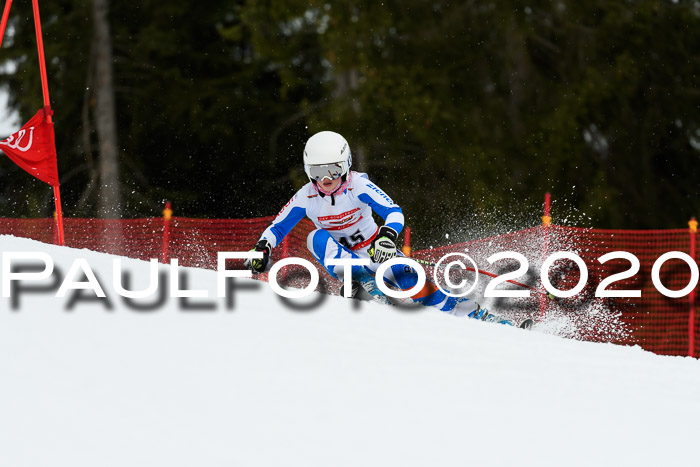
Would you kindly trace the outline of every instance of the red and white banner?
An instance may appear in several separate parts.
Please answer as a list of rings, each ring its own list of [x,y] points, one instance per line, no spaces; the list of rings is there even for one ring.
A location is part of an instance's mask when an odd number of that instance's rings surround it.
[[[57,167],[57,156],[53,123],[47,121],[47,113],[46,109],[41,109],[17,132],[0,142],[0,149],[21,168],[37,178],[55,187],[59,186]]]

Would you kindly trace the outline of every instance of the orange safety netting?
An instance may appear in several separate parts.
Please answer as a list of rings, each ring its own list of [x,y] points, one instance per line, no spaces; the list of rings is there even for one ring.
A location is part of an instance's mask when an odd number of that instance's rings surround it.
[[[499,236],[415,252],[412,256],[435,261],[449,252],[465,252],[476,261],[479,268],[487,271],[504,273],[495,267],[502,263],[489,264],[486,257],[501,251],[515,251],[523,254],[529,261],[532,273],[518,280],[543,291],[539,277],[540,269],[545,257],[556,251],[573,251],[585,261],[589,275],[585,288],[573,298],[550,300],[537,293],[522,308],[529,311],[530,316],[535,315],[540,301],[544,302],[546,316],[553,314],[576,316],[584,325],[576,337],[588,340],[601,340],[638,345],[659,354],[689,355],[690,331],[695,337],[694,356],[700,355],[700,319],[695,315],[694,323],[690,323],[690,296],[670,298],[661,294],[652,282],[651,270],[656,260],[664,253],[674,251],[690,253],[691,233],[686,229],[638,231],[585,229],[572,227],[552,226],[548,229],[537,227]],[[627,251],[639,259],[640,269],[634,276],[612,283],[606,290],[641,290],[641,298],[596,298],[595,293],[601,281],[610,276],[630,269],[630,263],[623,259],[614,259],[601,264],[597,258],[614,251]],[[659,274],[661,283],[670,290],[681,290],[690,282],[690,268],[683,260],[671,259],[664,263]],[[550,281],[557,289],[566,290],[576,285],[580,279],[578,267],[571,262],[557,261],[549,270]],[[630,334],[605,332],[597,326],[585,330],[585,323],[608,325],[610,321],[601,319],[600,313],[618,315],[616,319],[630,330]],[[694,307],[698,307],[698,298],[696,293]],[[697,250],[694,259],[698,262]]]
[[[506,259],[489,265],[488,257],[501,251],[515,251],[525,255],[530,268],[527,274],[515,279],[536,289],[529,298],[500,300],[497,304],[513,317],[540,317],[543,310],[545,321],[568,320],[575,324],[577,330],[571,336],[579,339],[634,344],[659,354],[688,355],[691,337],[695,340],[694,356],[700,355],[700,318],[696,315],[692,324],[690,296],[671,298],[662,295],[652,283],[651,272],[654,262],[664,253],[671,251],[690,252],[692,234],[686,229],[643,231],[605,230],[552,226],[532,228],[493,237],[413,252],[413,257],[435,262],[448,253],[460,252],[468,254],[482,271],[499,274],[516,269],[517,264]],[[216,269],[219,251],[249,251],[272,218],[240,219],[197,219],[173,217],[169,222],[160,217],[123,220],[65,219],[65,242],[68,247],[83,248],[141,259],[158,258],[161,262],[178,257],[180,265]],[[585,261],[589,275],[584,291],[571,298],[552,300],[545,298],[539,275],[543,260],[554,251],[572,251]],[[619,259],[600,264],[597,258],[612,251],[625,251],[633,254],[640,260],[640,270],[633,277],[613,283],[608,289],[641,289],[641,298],[595,298],[596,289],[604,278],[629,269],[629,261]],[[55,223],[52,219],[20,219],[0,218],[0,233],[35,239],[47,243],[57,243]],[[275,250],[274,259],[292,256],[313,260],[306,247],[306,237],[315,227],[305,218]],[[660,280],[670,290],[681,290],[690,282],[690,268],[681,260],[671,259],[660,269]],[[562,290],[571,289],[579,280],[578,267],[569,261],[557,261],[549,270],[550,283]],[[319,289],[336,294],[340,285],[319,267],[321,279]],[[490,276],[480,275],[482,291]],[[291,267],[282,270],[288,284]],[[619,326],[629,329],[628,333],[616,331]],[[427,267],[428,277],[432,275],[431,267]],[[696,293],[694,307],[699,306]]]

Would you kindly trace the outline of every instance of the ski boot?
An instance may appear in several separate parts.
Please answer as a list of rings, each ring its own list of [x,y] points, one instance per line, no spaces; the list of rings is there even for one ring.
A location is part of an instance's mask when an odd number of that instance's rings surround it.
[[[360,282],[352,279],[351,284],[351,292],[349,298],[361,300],[369,301],[373,298],[364,291]],[[341,284],[338,289],[338,295],[344,296],[344,289],[345,285]]]
[[[477,307],[475,310],[468,314],[468,317],[471,318],[489,322],[494,322],[499,324],[503,324],[512,326],[513,323],[494,314],[489,313],[486,309],[482,309],[477,303]]]
[[[363,269],[360,273],[353,274],[351,298],[362,299],[362,295],[369,295],[371,300],[382,304],[393,305],[393,304],[385,294],[378,287],[374,276],[370,273]]]

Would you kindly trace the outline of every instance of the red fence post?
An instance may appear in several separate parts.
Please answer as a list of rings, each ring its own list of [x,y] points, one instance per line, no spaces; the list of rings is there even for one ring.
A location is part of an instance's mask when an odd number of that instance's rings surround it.
[[[691,358],[695,356],[695,299],[696,297],[695,288],[689,293],[689,324],[688,328],[689,338],[689,345],[688,354]],[[693,216],[688,223],[689,227],[690,241],[690,255],[695,261],[696,253],[696,242],[698,222]]]
[[[544,262],[548,253],[549,233],[549,229],[551,222],[551,194],[547,192],[544,199],[544,207],[542,219],[543,234],[542,257]],[[540,314],[540,318],[543,318],[546,312],[546,305],[547,297],[545,293],[539,295]]]
[[[169,246],[170,226],[172,214],[171,204],[170,200],[165,203],[165,208],[163,212],[164,229],[163,234],[162,256],[161,261],[163,263],[167,263],[169,260],[169,251],[168,253]]]
[[[404,232],[404,243],[402,249],[402,251],[406,257],[410,257],[412,252],[411,247],[411,231],[410,227],[405,227]]]

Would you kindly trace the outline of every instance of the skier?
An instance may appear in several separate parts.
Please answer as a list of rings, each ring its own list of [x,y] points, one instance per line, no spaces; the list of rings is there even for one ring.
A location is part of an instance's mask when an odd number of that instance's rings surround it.
[[[344,137],[332,131],[322,131],[312,136],[306,143],[303,157],[305,170],[310,182],[303,186],[282,209],[272,223],[262,234],[253,251],[263,252],[263,259],[247,259],[244,264],[256,274],[266,270],[272,251],[305,215],[318,227],[307,236],[307,246],[317,261],[336,279],[344,278],[344,265],[330,265],[326,262],[332,258],[370,258],[370,266],[352,266],[352,296],[356,298],[362,287],[374,300],[384,303],[391,303],[376,285],[375,272],[380,264],[401,254],[397,249],[396,242],[404,224],[404,216],[400,207],[363,173],[351,171],[352,158],[350,148]],[[416,302],[454,313],[456,305],[468,299],[448,296],[432,283],[427,280],[424,287],[411,298]],[[409,289],[417,284],[418,278],[415,269],[399,264],[387,269],[383,279],[391,286],[403,290]],[[468,317],[507,324],[511,323],[475,305]],[[372,215],[375,211],[384,221],[384,225],[378,227]]]

